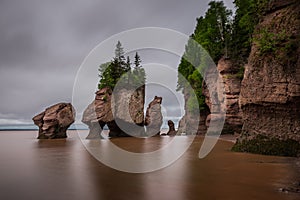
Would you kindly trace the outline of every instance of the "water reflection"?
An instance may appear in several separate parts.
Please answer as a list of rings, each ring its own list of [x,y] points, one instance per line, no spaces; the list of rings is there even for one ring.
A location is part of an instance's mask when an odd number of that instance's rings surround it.
[[[134,174],[117,171],[100,163],[89,154],[81,143],[75,132],[69,132],[69,138],[60,140],[46,140],[40,141],[36,140],[36,132],[0,132],[0,199],[123,199],[144,199],[148,200],[157,199],[170,199],[174,200],[191,199],[292,199],[299,199],[299,194],[287,194],[278,192],[279,188],[288,184],[295,180],[299,180],[297,176],[298,171],[290,166],[296,159],[235,153],[228,151],[233,144],[226,142],[219,142],[211,153],[203,159],[197,158],[202,139],[198,137],[186,153],[172,165],[154,172],[141,174]],[[149,140],[145,140],[130,138],[118,138],[113,140],[114,144],[124,149],[134,152],[149,152],[154,151],[170,142],[171,138],[153,138]],[[101,141],[102,150],[104,151],[108,141]],[[162,157],[166,157],[173,152],[166,153]],[[145,165],[152,164],[145,160]]]

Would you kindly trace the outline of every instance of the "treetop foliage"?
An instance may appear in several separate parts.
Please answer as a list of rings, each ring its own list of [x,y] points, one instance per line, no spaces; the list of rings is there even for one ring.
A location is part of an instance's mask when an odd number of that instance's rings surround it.
[[[233,17],[233,12],[225,7],[223,1],[211,1],[208,5],[209,7],[204,16],[197,17],[197,24],[193,34],[189,37],[193,40],[200,44],[209,54],[216,64],[222,57],[226,59],[231,59],[233,63],[242,65],[246,62],[250,52],[253,32],[255,27],[264,13],[264,10],[269,0],[235,0],[234,2],[236,9],[235,15]],[[202,93],[202,85],[203,79],[198,70],[204,72],[208,58],[204,58],[206,54],[199,51],[195,51],[195,43],[189,40],[185,48],[185,52],[182,58],[178,68],[179,73],[178,78],[177,90],[187,90],[187,84],[190,84],[195,91],[201,111],[205,106],[204,97]],[[188,107],[194,107],[193,103],[188,103]],[[193,99],[189,102],[195,102]]]
[[[125,52],[120,41],[116,45],[115,53],[115,57],[109,62],[101,64],[98,69],[100,80],[99,79],[98,89],[102,88],[107,87],[111,88],[113,90],[116,84],[122,84],[122,87],[128,88],[132,88],[139,87],[145,84],[146,79],[146,75],[144,70],[141,65],[141,61],[140,57],[136,51],[134,63],[134,68],[132,69],[129,55],[125,60]]]

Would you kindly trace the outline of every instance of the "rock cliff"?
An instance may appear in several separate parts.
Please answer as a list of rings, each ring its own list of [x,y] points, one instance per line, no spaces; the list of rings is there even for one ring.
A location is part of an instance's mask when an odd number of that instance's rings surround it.
[[[49,139],[62,138],[66,138],[67,136],[66,132],[69,127],[75,120],[75,111],[73,107],[70,103],[59,103],[54,105],[47,108],[41,113],[31,119],[35,122],[33,123],[39,127],[39,132],[38,139]]]
[[[241,80],[243,76],[240,66],[234,64],[228,59],[223,58],[218,62],[217,69],[222,78],[224,85],[226,101],[225,105],[226,107],[226,116],[224,126],[222,133],[229,133],[231,134],[236,133],[240,133],[243,124],[242,119],[242,113],[239,107],[239,97],[241,85]],[[205,97],[205,101],[209,108],[211,113],[212,102],[210,97],[209,92],[205,84],[203,84],[203,93]],[[206,121],[206,125],[208,126],[211,118],[211,114],[208,114]],[[205,74],[209,79],[209,71]],[[211,86],[217,90],[216,86]]]
[[[243,118],[244,122],[241,136],[238,143],[249,141],[263,137],[265,141],[274,138],[279,141],[294,140],[300,142],[300,50],[299,46],[300,42],[300,5],[298,0],[274,0],[269,3],[266,14],[256,28],[250,56],[248,64],[245,69],[244,78],[242,82],[241,93],[239,101],[243,114]]]
[[[239,106],[239,97],[241,85],[241,81],[243,76],[243,71],[241,70],[241,66],[235,65],[228,59],[223,58],[219,60],[217,67],[218,72],[222,77],[224,87],[225,91],[226,102],[225,107],[221,109],[226,111],[226,115],[224,127],[222,133],[227,134],[240,133],[243,124],[242,117],[242,112]],[[187,112],[187,104],[190,94],[186,91],[184,91],[185,105],[185,109],[186,113],[179,123],[178,133],[195,134],[205,134],[208,126],[209,126],[212,115],[214,111],[212,111],[212,104],[209,92],[207,85],[203,82],[202,88],[202,92],[205,97],[205,101],[207,108],[202,109],[200,112],[200,118],[194,114]],[[217,81],[215,75],[216,71],[212,68],[206,71],[206,80],[211,82],[211,90],[217,91],[218,89],[216,84],[213,84]],[[216,107],[216,102],[214,102],[214,103]]]

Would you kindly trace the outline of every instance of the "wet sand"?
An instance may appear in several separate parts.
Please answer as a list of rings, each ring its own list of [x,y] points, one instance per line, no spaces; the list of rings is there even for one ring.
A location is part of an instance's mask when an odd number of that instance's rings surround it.
[[[289,158],[238,153],[231,152],[232,142],[220,140],[210,154],[202,160],[197,157],[203,138],[198,136],[186,153],[172,165],[154,172],[139,174],[134,174],[117,171],[106,166],[95,159],[84,147],[75,131],[68,131],[69,138],[56,140],[36,140],[36,131],[0,131],[0,199],[110,199],[128,199],[132,200],[139,199],[147,200],[166,199],[178,200],[209,199],[228,199],[232,200],[249,199],[275,199],[285,200],[300,199],[300,194],[280,192],[280,189],[299,182],[299,168],[294,164],[300,161],[295,158]],[[160,148],[170,141],[169,137],[157,137],[149,139],[121,138],[112,139],[113,143],[124,149],[134,152],[149,152]]]

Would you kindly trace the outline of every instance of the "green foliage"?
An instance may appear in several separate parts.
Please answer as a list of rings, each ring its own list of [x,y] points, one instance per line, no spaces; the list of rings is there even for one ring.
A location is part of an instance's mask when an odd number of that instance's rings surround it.
[[[202,86],[203,78],[200,73],[204,74],[207,64],[211,61],[209,57],[205,51],[198,44],[192,40],[189,40],[184,54],[181,60],[181,62],[178,68],[178,81],[177,90],[184,90],[191,95],[192,91],[187,91],[193,89],[196,96],[191,96],[187,103],[188,110],[193,113],[198,110],[202,110],[206,108],[205,102],[205,98],[202,94]],[[193,67],[197,65],[197,68]]]
[[[191,113],[195,114],[200,113],[196,111],[199,111],[198,100],[196,95],[195,94],[194,92],[190,97],[187,102],[187,108],[189,113]]]
[[[277,138],[270,138],[266,136],[262,135],[257,135],[256,137],[250,140],[243,140],[242,142],[238,141],[232,148],[232,151],[241,152],[247,152],[251,153],[267,155],[288,156],[295,157],[300,155],[300,143],[294,140],[290,139],[285,140],[281,140]]]
[[[188,76],[194,72],[195,70],[194,66],[184,58],[182,56],[178,69],[178,74],[177,91],[178,91],[182,90],[187,87],[188,81],[187,83]]]
[[[124,50],[120,41],[119,40],[116,46],[115,53],[115,58],[120,62],[124,62],[125,60],[124,54],[125,54]]]
[[[100,79],[98,86],[99,89],[106,87],[110,87],[112,90],[116,84],[124,73],[131,69],[129,68],[128,70],[128,66],[126,62],[125,64],[124,50],[119,40],[118,42],[115,51],[115,56],[111,62],[105,63],[100,65],[98,70]]]
[[[224,5],[223,1],[211,1],[209,4],[209,8],[206,13],[205,17],[201,17],[197,19],[197,25],[193,35],[192,36],[193,39],[203,46],[204,50],[205,48],[216,63],[227,51],[227,45],[231,30],[232,23],[231,20],[232,11],[228,10]]]
[[[258,18],[260,18],[266,14],[266,11],[268,7],[268,5],[271,0],[253,0],[255,3],[255,7]]]
[[[134,87],[138,87],[144,85],[146,80],[146,76],[145,71],[142,67],[141,65],[141,61],[140,57],[137,52],[136,52],[134,64],[134,68],[132,72],[132,84]]]
[[[131,64],[129,56],[128,55],[126,61],[125,58],[125,53],[122,46],[120,42],[118,41],[115,52],[115,57],[109,62],[101,64],[98,69],[99,73],[100,81],[99,79],[98,89],[100,89],[106,87],[110,87],[108,88],[114,89],[115,85],[120,81],[120,84],[122,84],[122,86],[130,88],[131,87],[140,86],[145,84],[146,79],[146,75],[144,70],[140,64],[141,60],[138,54],[139,53],[136,53],[135,60],[135,65],[133,70],[131,70]]]
[[[124,70],[127,72],[131,70],[131,65],[130,58],[131,57],[127,56],[126,62]]]
[[[239,70],[236,75],[236,77],[240,79],[241,81],[244,77],[244,73],[245,69],[244,66],[241,66],[239,69]]]
[[[108,98],[105,94],[102,100],[105,102],[106,102]]]
[[[223,77],[226,78],[235,78],[233,79],[237,78],[241,80],[244,78],[244,70],[245,70],[244,66],[241,66],[237,72],[233,74],[229,74]]]
[[[98,69],[99,73],[100,80],[98,84],[98,89],[103,89],[101,88],[108,87],[113,88],[115,86],[116,82],[116,80],[112,77],[112,73],[113,67],[111,62],[106,62],[108,63],[101,64]]]
[[[227,45],[230,33],[231,27],[231,22],[230,17],[233,13],[225,7],[223,1],[213,1],[209,3],[209,8],[206,12],[205,17],[201,17],[197,19],[197,25],[194,32],[191,36],[191,38],[185,48],[185,52],[182,58],[178,68],[178,79],[177,90],[188,90],[190,84],[196,93],[196,97],[191,96],[187,103],[188,109],[191,111],[199,105],[200,111],[206,108],[204,95],[202,93],[202,85],[203,79],[201,75],[205,72],[206,68],[211,62],[210,56],[216,63],[224,54],[228,53],[227,52]],[[191,93],[191,91],[187,91],[185,92]],[[204,48],[203,50],[201,46]]]
[[[235,0],[236,12],[234,17],[232,17],[232,12],[225,7],[223,1],[210,1],[208,9],[204,16],[197,18],[197,24],[193,34],[192,33],[191,38],[185,48],[185,52],[178,67],[178,76],[177,91],[183,91],[187,90],[189,83],[196,92],[196,95],[200,109],[200,110],[205,108],[204,96],[202,94],[202,84],[203,80],[201,76],[197,75],[196,67],[200,72],[204,72],[209,60],[206,55],[202,50],[197,49],[198,47],[193,40],[199,43],[209,54],[215,63],[217,63],[221,57],[229,57],[234,64],[244,65],[246,63],[250,53],[251,48],[251,44],[253,40],[252,36],[256,25],[264,14],[270,0]],[[241,67],[237,74],[233,75],[243,80],[244,68]],[[192,108],[194,107],[195,99],[187,101],[188,107]],[[271,42],[270,45],[265,47],[264,51],[274,47]],[[270,40],[264,43],[269,44]],[[285,48],[290,48],[287,44]]]
[[[229,46],[229,54],[232,60],[236,63],[243,63],[247,62],[251,49],[251,42],[252,44],[254,30],[265,10],[266,5],[269,0],[235,0],[234,3],[236,7],[236,13],[234,17],[231,38]]]
[[[284,30],[279,33],[275,33],[271,32],[266,29],[261,29],[257,35],[256,33],[257,37],[253,40],[258,43],[260,54],[273,53],[284,43],[289,39],[289,37]],[[288,50],[289,48],[290,43],[286,43],[288,44],[281,50]]]
[[[205,99],[204,95],[202,93],[202,86],[203,78],[199,71],[195,70],[194,71],[190,76],[189,74],[188,80],[194,90],[194,94],[196,95],[191,95],[187,103],[187,104],[189,111],[193,113],[200,110],[200,111],[206,108]]]

